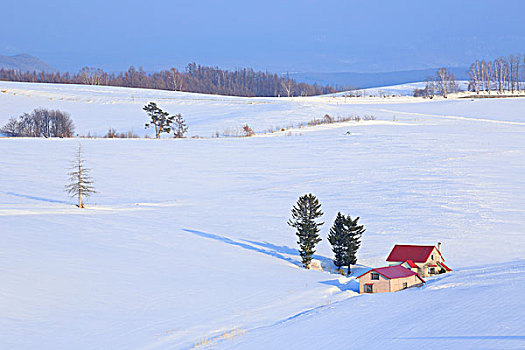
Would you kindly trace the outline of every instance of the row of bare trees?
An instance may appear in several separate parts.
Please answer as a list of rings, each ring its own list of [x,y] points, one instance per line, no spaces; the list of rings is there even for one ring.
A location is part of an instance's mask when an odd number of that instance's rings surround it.
[[[414,97],[427,97],[432,98],[437,95],[442,97],[447,98],[449,93],[454,93],[459,91],[459,87],[455,79],[454,74],[445,68],[440,68],[436,71],[436,75],[433,77],[428,77],[426,80],[426,84],[425,88],[421,89],[414,89]]]
[[[512,55],[505,57],[501,57],[492,61],[477,60],[471,65],[468,73],[470,78],[469,85],[469,90],[477,93],[484,92],[490,94],[494,92],[499,94],[503,94],[508,92],[513,93],[521,91],[520,83],[520,79],[523,78],[522,73],[522,67],[525,63],[525,58],[520,55]]]
[[[119,73],[108,73],[99,68],[93,67],[84,67],[77,74],[64,73],[26,72],[10,69],[0,69],[0,80],[9,81],[98,85],[156,89],[202,93],[253,97],[254,96],[308,96],[332,93],[338,91],[333,87],[314,84],[299,83],[289,77],[267,72],[244,68],[233,71],[190,63],[183,72],[173,68],[151,73],[146,72],[141,66],[138,70],[132,66],[125,72]]]
[[[75,129],[74,124],[68,113],[57,110],[51,110],[39,108],[29,113],[25,113],[17,118],[10,118],[6,124],[0,130],[3,133],[9,136],[20,137],[72,137]]]

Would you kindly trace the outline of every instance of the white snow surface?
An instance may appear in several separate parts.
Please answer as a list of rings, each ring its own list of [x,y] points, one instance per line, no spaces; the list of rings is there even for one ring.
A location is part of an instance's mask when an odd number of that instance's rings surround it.
[[[377,120],[316,126],[273,134],[269,137],[203,139],[52,139],[0,138],[0,267],[0,336],[2,349],[116,349],[263,348],[306,349],[333,348],[517,349],[525,347],[525,259],[525,99],[425,100],[410,98],[344,100],[340,97],[284,98],[241,98],[122,88],[0,82],[0,122],[38,107],[57,108],[70,112],[80,133],[105,133],[109,127],[140,132],[147,118],[141,107],[151,100],[172,113],[183,112],[192,133],[203,136],[247,123],[256,130],[302,122],[325,115],[373,114]],[[395,293],[358,295],[356,276],[370,267],[385,266],[385,258],[395,243],[434,244],[439,241],[451,273],[428,280],[424,287]],[[319,196],[325,215],[316,257],[327,271],[301,269],[293,230],[285,223],[298,196],[311,192]],[[338,210],[359,217],[367,227],[353,275],[347,278],[330,272],[331,251],[325,236]],[[88,200],[88,209],[78,210],[64,192],[68,169],[80,141],[98,191]]]
[[[413,96],[415,89],[424,89],[426,86],[426,82],[414,82],[412,83],[406,83],[395,85],[362,89],[357,89],[352,91],[348,91],[340,92],[330,95],[342,97],[341,96],[358,93],[362,96],[390,97]],[[458,86],[460,91],[467,91],[468,87],[468,81],[457,81]]]

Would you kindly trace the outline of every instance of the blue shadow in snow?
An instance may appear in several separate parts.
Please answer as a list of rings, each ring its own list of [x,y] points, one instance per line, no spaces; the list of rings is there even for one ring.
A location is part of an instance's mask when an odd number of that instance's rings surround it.
[[[264,244],[256,242],[248,241],[244,241],[252,244],[250,244],[241,242],[233,240],[227,237],[222,236],[215,234],[199,231],[187,229],[182,229],[183,231],[197,235],[206,238],[211,239],[242,248],[253,251],[265,254],[285,261],[300,267],[301,265],[299,262],[291,258],[284,256],[280,252],[275,250],[258,248],[255,244],[259,246],[265,246]]]
[[[334,280],[330,280],[319,282],[319,283],[332,286],[336,286],[338,288],[342,291],[353,291],[357,293],[359,293],[359,284],[357,280],[353,279],[344,284],[339,281],[339,279],[332,279]]]
[[[430,336],[426,337],[399,337],[395,339],[420,340],[432,339],[441,340],[518,340],[525,341],[525,336]]]
[[[242,240],[245,242],[265,248],[278,253],[291,255],[295,256],[299,256],[299,253],[297,249],[291,248],[287,246],[279,246],[266,242],[260,242],[248,240]],[[331,259],[323,256],[315,255],[314,254],[313,259],[319,260],[324,270],[330,270],[333,265]],[[300,263],[299,266],[303,266]]]
[[[257,245],[277,252],[285,254],[294,255],[299,255],[298,250],[287,246],[279,246],[266,242],[260,242],[248,240],[242,240],[242,241],[255,245]]]
[[[8,192],[0,191],[2,193],[8,195],[24,198],[33,200],[42,201],[50,203],[70,204],[69,202],[51,199],[33,196],[15,193],[13,192]]]

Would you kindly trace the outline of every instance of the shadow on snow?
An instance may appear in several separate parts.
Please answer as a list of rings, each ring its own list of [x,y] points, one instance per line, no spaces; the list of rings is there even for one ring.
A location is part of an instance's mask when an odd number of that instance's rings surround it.
[[[265,242],[259,242],[251,240],[245,240],[237,241],[227,237],[215,234],[189,229],[181,229],[184,231],[205,238],[211,239],[231,245],[240,247],[244,249],[264,254],[287,262],[299,267],[304,267],[300,261],[284,255],[299,256],[298,250],[285,246],[280,246]],[[359,292],[359,284],[357,280],[352,279],[346,283],[341,283],[338,277],[336,279],[318,282],[326,285],[335,286],[342,291],[350,291]],[[314,255],[314,259],[320,260],[324,271],[329,272],[333,271],[333,264],[332,259],[317,255]]]
[[[336,286],[339,290],[344,291],[352,291],[358,293],[359,293],[359,283],[356,279],[352,279],[349,281],[345,283],[341,283],[339,278],[336,279],[324,281],[319,282],[319,283],[331,286]]]
[[[51,199],[33,196],[15,193],[14,192],[10,192],[0,191],[2,193],[8,195],[24,198],[33,200],[42,201],[50,203],[70,204],[69,202]]]
[[[183,229],[183,231],[191,233],[197,235],[201,237],[212,239],[218,241],[235,246],[237,246],[249,250],[261,253],[280,259],[300,267],[303,265],[296,260],[289,257],[284,256],[281,252],[275,250],[269,249],[264,249],[253,245],[258,242],[246,241],[252,244],[250,244],[241,242],[233,240],[227,237],[195,230]],[[257,244],[262,247],[266,246],[262,243]]]

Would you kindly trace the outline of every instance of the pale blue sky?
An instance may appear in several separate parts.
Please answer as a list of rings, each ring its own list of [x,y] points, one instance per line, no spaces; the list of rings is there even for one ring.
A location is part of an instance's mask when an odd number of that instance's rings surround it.
[[[465,0],[415,1],[390,0],[378,1],[309,1],[266,0],[262,1],[179,1],[159,0],[139,1],[105,0],[83,1],[59,0],[39,1],[4,1],[0,42],[0,54],[28,53],[37,56],[58,69],[74,71],[85,65],[98,66],[113,71],[126,69],[131,64],[152,70],[174,66],[181,68],[191,61],[230,68],[246,66],[279,72],[324,71],[355,71],[362,72],[400,70],[443,66],[466,66],[475,58],[491,58],[502,55],[525,52],[525,1],[514,0],[510,1]]]

